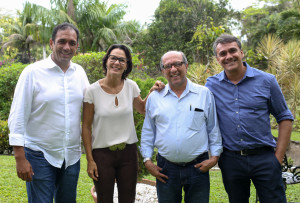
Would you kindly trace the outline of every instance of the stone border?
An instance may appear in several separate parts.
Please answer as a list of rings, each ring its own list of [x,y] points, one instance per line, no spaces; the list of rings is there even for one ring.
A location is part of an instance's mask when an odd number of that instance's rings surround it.
[[[156,181],[154,181],[146,179],[142,179],[136,182],[139,183],[140,183],[148,185],[155,186],[156,188]],[[95,203],[97,203],[97,196],[95,194],[95,186],[93,185],[94,186],[90,189],[92,190],[90,191],[92,196]]]
[[[143,180],[138,181],[138,183],[146,184],[149,185],[157,187],[156,186],[156,181],[154,181],[146,179],[141,179]]]

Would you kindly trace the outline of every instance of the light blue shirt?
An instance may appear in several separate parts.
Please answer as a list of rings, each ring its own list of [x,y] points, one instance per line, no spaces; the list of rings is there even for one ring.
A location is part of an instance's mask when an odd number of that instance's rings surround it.
[[[161,156],[172,162],[187,162],[191,161],[201,154],[209,150],[212,156],[219,156],[222,151],[222,142],[218,124],[214,99],[213,95],[208,88],[195,84],[188,80],[186,88],[179,99],[168,85],[160,92],[155,91],[148,97],[146,105],[146,114],[142,130],[141,145],[141,153],[144,158],[152,157],[154,148],[156,147]]]

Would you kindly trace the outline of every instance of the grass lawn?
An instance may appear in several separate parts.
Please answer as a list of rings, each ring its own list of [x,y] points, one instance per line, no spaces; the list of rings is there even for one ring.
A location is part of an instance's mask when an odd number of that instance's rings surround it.
[[[292,131],[291,138],[291,140],[300,142],[300,132],[298,131]],[[272,135],[275,137],[278,137],[278,131],[279,130],[275,129],[270,130],[272,131]]]
[[[25,182],[21,180],[17,177],[15,166],[15,161],[13,156],[0,155],[0,165],[1,169],[0,180],[0,202],[6,203],[12,203],[27,202],[27,196],[26,191]],[[81,170],[79,179],[77,192],[78,192],[77,198],[77,202],[82,203],[92,203],[93,201],[90,190],[93,185],[92,180],[88,176],[86,172],[86,160],[85,155],[82,155],[81,164]],[[211,185],[210,202],[215,203],[229,202],[223,186],[221,175],[221,171],[210,171]],[[286,193],[287,193],[288,202],[300,202],[300,183],[295,185],[288,185]],[[251,188],[251,192],[250,203],[255,203],[255,189],[252,184]],[[144,177],[148,179],[154,180],[155,179],[151,176]]]

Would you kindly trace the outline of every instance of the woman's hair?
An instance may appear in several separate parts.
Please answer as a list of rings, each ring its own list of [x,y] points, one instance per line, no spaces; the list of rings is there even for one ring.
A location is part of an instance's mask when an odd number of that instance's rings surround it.
[[[120,49],[124,51],[126,56],[127,66],[127,68],[122,75],[122,79],[126,79],[126,78],[132,70],[132,65],[133,67],[132,61],[132,57],[130,52],[127,46],[119,44],[113,44],[115,45],[111,45],[107,51],[106,55],[103,57],[102,61],[103,71],[105,76],[107,73],[107,66],[106,68],[107,61],[112,50],[116,49]]]

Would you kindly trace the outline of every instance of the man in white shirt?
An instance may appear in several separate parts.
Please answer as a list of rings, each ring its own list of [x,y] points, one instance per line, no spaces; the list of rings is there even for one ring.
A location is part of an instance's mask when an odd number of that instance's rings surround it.
[[[10,131],[9,142],[13,147],[16,161],[17,176],[26,182],[28,202],[53,202],[53,198],[58,202],[76,202],[76,190],[79,174],[80,167],[81,147],[80,133],[81,108],[85,89],[89,84],[86,74],[82,67],[77,64],[72,63],[71,59],[74,55],[78,47],[79,30],[70,23],[63,23],[54,28],[50,42],[52,53],[47,59],[31,64],[24,69],[18,81],[15,92],[8,121]]]

